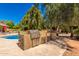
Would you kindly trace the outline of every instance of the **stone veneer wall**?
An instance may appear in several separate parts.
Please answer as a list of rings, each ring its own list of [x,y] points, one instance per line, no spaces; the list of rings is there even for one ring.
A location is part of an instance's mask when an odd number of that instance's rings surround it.
[[[23,36],[20,32],[19,35],[20,37],[18,43],[19,47],[24,50],[29,48],[34,47],[47,42],[48,41],[47,36],[47,30],[41,30],[40,32],[39,30],[40,36],[40,38],[35,39],[31,39],[30,34],[28,33],[23,34]]]
[[[26,33],[27,34],[23,34],[19,33],[19,37],[18,46],[22,49],[24,50],[32,47],[32,42],[30,38],[30,34]]]

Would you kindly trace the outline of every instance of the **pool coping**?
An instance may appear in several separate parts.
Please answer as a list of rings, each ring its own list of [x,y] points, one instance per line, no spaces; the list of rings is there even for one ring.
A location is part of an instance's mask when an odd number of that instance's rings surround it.
[[[0,35],[0,37],[9,36],[14,35],[18,35],[18,33],[8,33],[10,34],[6,34],[2,35],[4,34]]]

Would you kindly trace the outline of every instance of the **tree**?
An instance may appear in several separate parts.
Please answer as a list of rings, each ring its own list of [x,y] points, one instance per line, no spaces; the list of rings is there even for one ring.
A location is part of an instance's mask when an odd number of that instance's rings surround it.
[[[62,5],[60,4],[46,4],[46,18],[49,23],[48,24],[51,30],[54,25],[55,28],[58,24],[59,25],[60,20],[61,16],[60,18],[60,12],[59,7]]]
[[[32,6],[32,7],[26,14],[23,18],[23,19],[20,24],[24,27],[27,25],[28,29],[41,29],[43,27],[41,26],[43,17],[41,15],[40,11],[34,6]]]
[[[6,26],[7,24],[9,28],[12,29],[13,29],[14,24],[13,21],[6,21],[5,24],[6,22]]]
[[[59,26],[62,26],[64,24],[68,25],[67,24],[69,25],[68,27],[69,29],[69,27],[71,23],[68,23],[72,20],[73,14],[73,4],[65,4],[67,3],[63,4],[59,3],[57,4],[46,4],[46,19],[49,19],[47,20],[49,23],[50,28],[51,30],[53,26],[57,28],[57,29],[61,27]]]
[[[74,4],[74,9],[73,7],[74,11],[73,14],[74,12],[74,17],[72,18],[73,20],[72,19],[72,24],[79,27],[79,4],[74,3],[73,6]]]

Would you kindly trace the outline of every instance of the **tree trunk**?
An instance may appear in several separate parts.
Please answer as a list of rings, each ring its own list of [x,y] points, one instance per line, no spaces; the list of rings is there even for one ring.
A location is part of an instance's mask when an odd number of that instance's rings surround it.
[[[71,34],[71,38],[73,38],[73,28],[72,27],[70,28]]]
[[[57,26],[56,34],[58,37],[59,30],[59,26]]]

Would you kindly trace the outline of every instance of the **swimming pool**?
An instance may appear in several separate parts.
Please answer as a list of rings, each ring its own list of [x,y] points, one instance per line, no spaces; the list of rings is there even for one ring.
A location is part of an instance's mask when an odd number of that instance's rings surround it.
[[[2,38],[10,40],[19,40],[19,36],[17,35],[9,35],[11,36],[6,36],[2,37]]]

